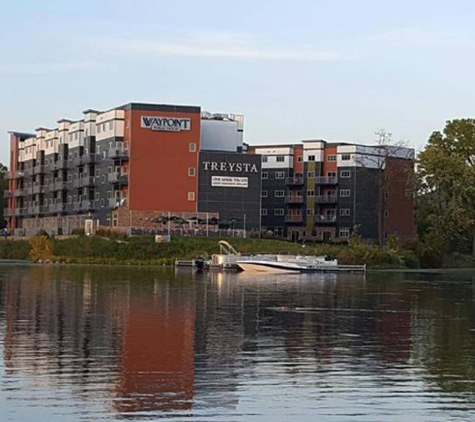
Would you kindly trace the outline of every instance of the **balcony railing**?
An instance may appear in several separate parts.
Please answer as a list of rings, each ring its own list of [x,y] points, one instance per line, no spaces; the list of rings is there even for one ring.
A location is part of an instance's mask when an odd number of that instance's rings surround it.
[[[14,178],[21,178],[25,176],[25,174],[24,170],[16,170],[14,173]]]
[[[336,215],[316,215],[315,218],[315,224],[331,224],[336,223],[337,219]]]
[[[62,213],[66,212],[66,204],[64,203],[56,203],[58,204],[54,204],[54,208],[56,213]]]
[[[7,217],[12,217],[14,215],[14,211],[13,209],[5,208],[3,212],[4,216]]]
[[[126,174],[113,173],[109,173],[108,176],[108,181],[111,183],[117,183],[124,184],[128,184],[128,175]]]
[[[111,159],[128,159],[129,155],[129,151],[128,148],[110,148],[108,153],[108,157]]]
[[[95,154],[91,153],[92,154],[86,154],[81,157],[82,159],[82,163],[85,164],[91,164],[95,163]]]
[[[13,192],[13,196],[16,197],[20,197],[25,195],[26,194],[24,189],[22,188],[20,189],[15,189]]]
[[[14,212],[15,216],[22,216],[24,213],[24,208],[15,208]]]
[[[90,186],[94,185],[94,177],[89,175],[90,174],[83,174],[81,178],[81,186],[84,187]]]
[[[40,208],[40,214],[46,214],[50,213],[50,207],[47,205],[41,205]]]
[[[303,217],[302,215],[288,214],[285,217],[285,223],[290,224],[298,224],[303,222]]]
[[[26,169],[25,167],[24,174],[27,178],[28,177],[32,176],[34,173],[34,168],[32,167],[27,167]]]
[[[72,158],[71,163],[72,167],[76,167],[80,166],[84,164],[83,160],[83,156],[77,156]]]
[[[5,190],[3,195],[5,199],[12,198],[13,196],[13,191],[9,190]]]
[[[288,204],[303,204],[303,196],[289,195],[285,197],[285,202]]]
[[[117,208],[120,204],[120,199],[116,198],[109,198],[108,200],[108,204],[109,208]]]
[[[79,188],[82,186],[81,179],[82,178],[78,177],[72,181],[72,185],[74,189]]]
[[[44,193],[44,185],[42,185],[37,182],[33,185],[33,191],[32,189],[33,194],[39,194]]]
[[[302,186],[304,183],[304,181],[303,177],[289,177],[285,179],[285,181],[286,185],[291,186]]]
[[[55,169],[59,170],[63,169],[67,169],[68,167],[68,161],[63,159],[55,162]]]
[[[315,180],[316,184],[325,185],[334,185],[338,183],[338,179],[337,177],[327,176],[317,176]]]
[[[54,188],[54,190],[63,190],[67,189],[67,185],[66,181],[65,181],[61,179],[55,179]]]
[[[321,196],[316,196],[315,199],[316,203],[323,204],[332,204],[337,203],[337,196],[335,195],[319,195]]]
[[[40,174],[44,174],[45,172],[45,166],[43,165],[38,165],[34,167],[34,174],[36,175]]]
[[[82,211],[86,211],[93,210],[94,208],[94,201],[92,200],[84,200],[86,201],[81,201],[80,206],[80,207]]]

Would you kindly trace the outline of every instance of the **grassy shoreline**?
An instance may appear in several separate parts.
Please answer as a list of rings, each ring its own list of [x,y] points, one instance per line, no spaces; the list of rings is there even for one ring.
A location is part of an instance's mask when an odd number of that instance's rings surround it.
[[[38,261],[64,264],[101,265],[173,266],[176,259],[186,260],[219,252],[218,238],[178,237],[174,238],[168,243],[155,243],[154,237],[131,237],[77,236],[60,239],[36,236],[27,240],[19,240],[1,239],[0,244],[0,259]],[[253,239],[228,238],[222,240],[228,240],[241,254],[274,253],[317,255],[329,254],[336,257],[341,264],[368,264],[368,269],[395,270],[430,268],[437,268],[436,266],[424,265],[423,259],[419,257],[416,251],[400,249],[386,250],[357,241],[348,245],[338,244],[302,244],[272,239]],[[448,257],[445,261],[449,268],[474,268],[475,262],[471,257],[458,255]]]

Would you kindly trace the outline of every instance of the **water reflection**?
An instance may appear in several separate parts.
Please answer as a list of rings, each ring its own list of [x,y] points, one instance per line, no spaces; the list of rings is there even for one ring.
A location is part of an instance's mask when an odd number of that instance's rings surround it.
[[[91,420],[172,418],[180,420],[314,420],[317,414],[321,420],[413,420],[446,420],[466,417],[475,413],[474,294],[474,275],[462,273],[424,274],[376,273],[364,277],[352,275],[301,275],[252,277],[246,274],[196,273],[170,270],[92,267],[25,267],[3,266],[0,270],[0,346],[2,354],[0,369],[0,411],[6,420]]]

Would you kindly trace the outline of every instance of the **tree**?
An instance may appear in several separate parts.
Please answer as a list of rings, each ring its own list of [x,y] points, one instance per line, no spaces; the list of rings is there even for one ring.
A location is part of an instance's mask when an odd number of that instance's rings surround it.
[[[4,191],[8,189],[8,185],[7,172],[8,171],[7,167],[0,163],[0,229],[6,227],[6,221],[4,217],[4,209],[6,208],[7,202],[6,204],[6,199],[4,197]]]
[[[458,119],[448,121],[442,133],[437,131],[432,134],[425,149],[418,156],[418,195],[423,198],[423,211],[431,230],[442,239],[446,245],[455,244],[468,238],[472,239],[472,252],[475,258],[475,119]]]

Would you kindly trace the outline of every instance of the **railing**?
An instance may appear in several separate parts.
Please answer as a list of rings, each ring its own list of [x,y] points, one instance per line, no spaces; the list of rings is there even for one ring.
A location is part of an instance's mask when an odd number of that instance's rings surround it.
[[[329,176],[317,176],[315,180],[316,184],[325,185],[334,185],[338,183],[338,179],[337,177]]]
[[[67,169],[68,167],[68,161],[64,159],[63,159],[55,162],[55,169]]]
[[[26,195],[26,193],[24,189],[22,188],[20,189],[15,189],[13,192],[13,196],[16,197],[20,197]]]
[[[33,172],[33,167],[27,167],[26,169],[25,167],[24,173],[23,171],[24,175],[28,177],[33,175],[34,171]]]
[[[325,204],[333,204],[337,202],[337,196],[335,195],[319,195],[321,196],[316,196],[315,199],[316,203]]]
[[[36,181],[33,187],[33,194],[39,194],[44,192],[44,186],[40,184],[37,182]]]
[[[66,211],[66,204],[64,203],[60,203],[58,204],[54,204],[56,214],[57,213],[62,213]]]
[[[126,148],[110,148],[108,153],[108,157],[111,159],[127,159],[129,156],[129,150]]]
[[[90,164],[95,163],[95,154],[91,153],[92,154],[86,154],[81,157],[82,159],[82,163],[85,164]]]
[[[116,183],[127,184],[128,182],[128,175],[126,174],[121,174],[113,172],[108,174],[108,181],[111,183]]]
[[[289,224],[296,223],[294,224],[302,223],[303,221],[303,216],[301,215],[287,214],[285,217],[285,222]]]
[[[303,196],[289,195],[285,197],[285,202],[288,204],[303,204]]]
[[[14,211],[13,209],[5,208],[3,212],[4,216],[7,217],[12,217],[14,215]]]
[[[90,200],[85,200],[87,201],[81,201],[80,206],[81,210],[87,211],[95,209],[94,208],[94,201]]]
[[[40,214],[48,214],[50,211],[50,209],[48,205],[41,205],[40,208]]]
[[[25,174],[24,170],[16,170],[14,173],[14,178],[21,178],[25,176]]]
[[[63,190],[67,189],[67,185],[66,181],[65,181],[61,179],[55,179],[54,185],[54,189],[57,190]]]
[[[299,186],[304,184],[304,180],[303,177],[289,177],[285,179],[285,181],[286,185],[295,186]]]
[[[82,156],[72,157],[71,163],[73,167],[77,167],[82,165],[84,164],[82,158],[84,157]]]
[[[3,195],[5,199],[12,198],[13,196],[13,191],[9,190],[5,190]]]
[[[120,199],[116,198],[109,198],[108,200],[108,204],[109,208],[115,208],[119,206],[120,204]]]
[[[92,186],[94,183],[94,177],[87,174],[88,175],[83,174],[81,178],[81,186],[83,187]]]
[[[38,165],[34,167],[34,173],[35,175],[40,174],[44,174],[45,172],[45,166],[43,165]]]
[[[82,182],[80,177],[78,177],[72,181],[72,185],[74,189],[79,188],[82,186]]]
[[[337,219],[336,215],[331,216],[321,215],[316,215],[315,218],[315,223],[318,224],[329,224],[334,223],[338,220]]]
[[[14,212],[15,216],[21,216],[23,213],[24,208],[15,208]]]

